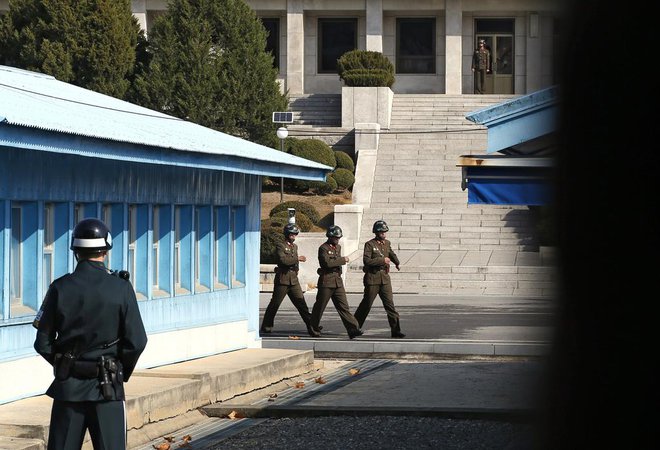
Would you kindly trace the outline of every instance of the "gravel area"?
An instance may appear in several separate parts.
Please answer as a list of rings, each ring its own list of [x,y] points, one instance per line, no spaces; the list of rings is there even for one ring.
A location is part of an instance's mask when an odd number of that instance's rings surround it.
[[[430,449],[455,450],[520,450],[533,448],[533,428],[530,424],[480,420],[459,420],[443,418],[423,417],[376,416],[362,417],[336,416],[337,417],[292,418],[272,419],[218,442],[212,449],[253,449],[283,450],[312,449],[335,450],[364,449]]]

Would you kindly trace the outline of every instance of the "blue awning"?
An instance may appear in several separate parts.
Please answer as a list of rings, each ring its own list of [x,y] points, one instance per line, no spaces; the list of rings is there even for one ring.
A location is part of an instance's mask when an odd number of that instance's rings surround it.
[[[462,190],[468,189],[468,204],[524,205],[531,206],[547,205],[552,202],[553,180],[553,170],[551,158],[509,157],[494,157],[490,155],[482,156],[462,156],[460,165],[462,169]]]

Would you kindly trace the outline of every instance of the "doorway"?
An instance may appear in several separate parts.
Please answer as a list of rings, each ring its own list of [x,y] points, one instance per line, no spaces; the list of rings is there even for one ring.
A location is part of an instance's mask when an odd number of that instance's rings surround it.
[[[491,62],[490,73],[486,77],[484,89],[486,94],[502,94],[509,95],[514,93],[514,50],[513,46],[514,42],[514,19],[477,19],[475,25],[475,35],[474,48],[477,48],[478,41],[482,39],[486,41],[486,47],[491,53]]]

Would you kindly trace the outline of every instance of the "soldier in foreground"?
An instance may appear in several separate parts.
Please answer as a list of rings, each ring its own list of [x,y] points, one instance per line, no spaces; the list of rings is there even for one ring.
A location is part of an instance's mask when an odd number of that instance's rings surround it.
[[[364,287],[364,295],[355,313],[355,317],[361,329],[370,311],[376,295],[380,297],[385,309],[393,338],[404,338],[405,334],[401,333],[399,315],[394,305],[391,279],[389,274],[391,261],[395,264],[396,269],[400,271],[400,263],[398,257],[392,249],[390,241],[386,239],[386,234],[389,230],[387,223],[383,220],[378,220],[373,224],[372,231],[376,236],[365,244],[363,253],[364,275],[363,279]]]
[[[318,248],[318,257],[320,267],[317,271],[319,275],[316,299],[312,311],[312,330],[320,335],[320,321],[327,304],[331,298],[348,333],[350,340],[363,334],[355,318],[350,312],[347,297],[342,278],[342,266],[348,263],[349,258],[341,255],[341,246],[338,242],[343,235],[341,228],[337,226],[330,226],[326,233],[327,241]]]
[[[148,341],[134,291],[127,272],[111,272],[104,264],[104,258],[112,246],[111,234],[105,224],[97,219],[85,219],[77,224],[73,232],[71,246],[78,263],[73,273],[62,276],[51,283],[34,323],[37,330],[34,349],[53,366],[55,378],[45,394],[53,398],[48,443],[48,450],[81,450],[86,430],[89,430],[94,449],[126,449],[126,428],[124,383],[128,381]]]
[[[307,305],[298,279],[299,263],[306,261],[306,257],[298,254],[298,247],[294,242],[300,231],[296,225],[289,223],[284,227],[283,231],[285,242],[277,244],[276,252],[277,264],[272,297],[266,309],[260,329],[261,333],[271,333],[274,323],[275,316],[285,296],[288,296],[298,311],[311,337],[321,335],[311,327],[311,314]]]

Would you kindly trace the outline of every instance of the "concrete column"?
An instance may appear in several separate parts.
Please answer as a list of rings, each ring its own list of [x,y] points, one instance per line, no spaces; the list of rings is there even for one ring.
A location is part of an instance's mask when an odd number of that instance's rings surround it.
[[[296,96],[304,94],[304,19],[303,0],[287,0],[287,46],[286,83],[286,88],[291,96]]]
[[[366,50],[370,51],[383,52],[383,17],[382,0],[366,0]]]
[[[445,71],[445,94],[454,95],[462,94],[462,0],[446,0],[445,19],[446,38]]]
[[[539,18],[537,13],[532,13],[528,15],[528,32],[526,35],[526,85],[524,94],[533,92],[542,88],[542,69],[543,63],[542,54],[541,35],[539,31]]]
[[[343,236],[340,242],[342,246],[343,256],[349,256],[358,250],[359,244],[360,232],[363,213],[363,205],[335,205],[334,210],[334,224],[340,227],[343,232]],[[344,280],[346,271],[344,269]]]
[[[355,171],[355,181],[352,192],[352,204],[365,207],[369,207],[371,200],[379,141],[380,125],[376,123],[360,123],[355,125],[355,150],[357,158],[357,163]]]
[[[136,17],[138,21],[140,28],[146,32],[147,28],[147,17],[146,0],[131,0],[131,7],[134,17]]]

